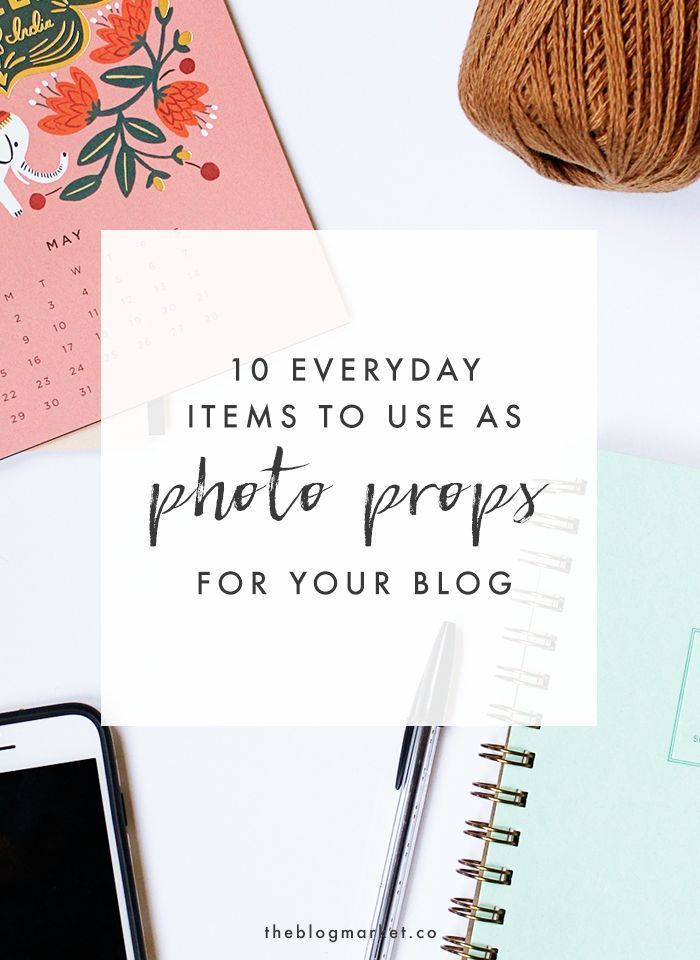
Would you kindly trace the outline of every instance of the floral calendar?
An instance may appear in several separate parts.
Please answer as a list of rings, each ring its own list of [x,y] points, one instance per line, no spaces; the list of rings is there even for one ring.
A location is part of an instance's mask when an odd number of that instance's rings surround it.
[[[108,5],[71,0],[0,0],[0,223],[9,257],[0,276],[0,458],[97,421],[100,414],[100,356],[110,346],[100,341],[100,230],[107,229],[306,229],[311,223],[223,0],[123,0]]]

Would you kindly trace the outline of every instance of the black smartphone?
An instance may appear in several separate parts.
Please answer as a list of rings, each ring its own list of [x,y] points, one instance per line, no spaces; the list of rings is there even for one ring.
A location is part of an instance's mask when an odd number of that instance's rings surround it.
[[[68,704],[0,715],[0,959],[9,960],[146,960],[127,834],[126,819],[111,735],[92,708],[78,704]]]

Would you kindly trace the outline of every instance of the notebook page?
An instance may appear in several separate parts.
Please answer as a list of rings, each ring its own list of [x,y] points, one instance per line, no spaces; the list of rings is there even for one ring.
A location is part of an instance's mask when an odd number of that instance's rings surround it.
[[[661,956],[694,956],[700,931],[696,885],[692,882],[700,857],[698,807],[700,748],[691,731],[700,736],[700,673],[691,668],[685,689],[685,732],[676,748],[682,762],[671,762],[669,753],[691,641],[698,641],[692,629],[700,625],[700,519],[687,505],[700,502],[700,472],[612,455],[600,456],[599,726],[594,729],[553,729],[515,731],[512,744],[537,752],[534,769],[507,773],[507,783],[529,791],[525,809],[500,806],[496,822],[522,830],[519,847],[508,851],[507,864],[514,872],[511,887],[486,887],[480,902],[506,908],[504,926],[477,923],[474,942],[498,947],[498,960],[589,960],[598,955],[649,960]]]

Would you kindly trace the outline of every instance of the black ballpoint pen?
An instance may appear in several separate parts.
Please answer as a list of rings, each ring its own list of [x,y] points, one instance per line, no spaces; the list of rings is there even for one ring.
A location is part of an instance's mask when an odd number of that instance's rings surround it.
[[[411,724],[405,730],[401,748],[395,786],[399,793],[399,799],[372,925],[373,934],[368,943],[365,960],[388,960],[392,955],[397,942],[403,902],[425,802],[436,750],[447,705],[456,657],[456,630],[454,624],[445,623],[441,629],[434,646],[411,712]]]

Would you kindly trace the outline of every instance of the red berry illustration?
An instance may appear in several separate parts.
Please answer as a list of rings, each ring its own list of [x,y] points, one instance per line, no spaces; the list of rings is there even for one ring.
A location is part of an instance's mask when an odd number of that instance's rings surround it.
[[[31,195],[29,202],[30,206],[33,210],[41,210],[45,207],[46,203],[46,199],[44,195],[37,193]]]
[[[179,65],[180,71],[184,74],[188,75],[193,73],[196,68],[196,64],[194,59],[188,57],[182,60]]]
[[[203,164],[200,170],[201,176],[208,181],[213,181],[219,178],[220,174],[220,170],[216,164],[208,162]]]

